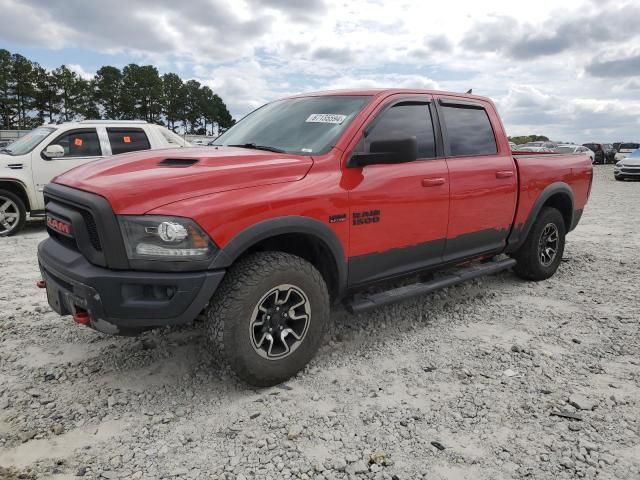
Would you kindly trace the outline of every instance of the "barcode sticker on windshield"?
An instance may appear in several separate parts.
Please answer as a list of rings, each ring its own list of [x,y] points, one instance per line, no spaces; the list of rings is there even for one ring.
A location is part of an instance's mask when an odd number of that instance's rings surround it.
[[[312,114],[306,119],[306,123],[320,123],[337,124],[341,124],[347,117],[346,115],[334,114]]]

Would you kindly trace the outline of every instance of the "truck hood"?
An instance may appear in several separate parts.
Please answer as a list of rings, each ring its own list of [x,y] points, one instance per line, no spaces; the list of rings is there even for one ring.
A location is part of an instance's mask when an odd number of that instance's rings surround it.
[[[312,157],[228,147],[199,147],[191,148],[143,151],[115,156],[108,159],[95,161],[73,169],[55,178],[54,182],[100,195],[107,198],[116,214],[142,214],[166,204],[199,196],[231,190],[300,180],[306,175],[313,163]]]

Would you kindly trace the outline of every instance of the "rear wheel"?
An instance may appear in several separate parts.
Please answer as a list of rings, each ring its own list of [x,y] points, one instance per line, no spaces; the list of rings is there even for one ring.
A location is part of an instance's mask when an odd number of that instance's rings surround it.
[[[544,207],[533,225],[525,242],[514,256],[517,262],[514,272],[520,277],[528,280],[539,281],[551,277],[556,271],[562,259],[564,249],[566,230],[563,217],[557,209],[549,207]]]
[[[220,363],[229,365],[237,376],[251,385],[260,386],[271,386],[282,382],[294,375],[308,363],[320,347],[329,318],[329,296],[325,282],[316,268],[300,257],[280,252],[263,252],[247,256],[232,266],[205,311],[207,334],[212,353]]]
[[[6,190],[0,190],[0,237],[16,235],[15,234],[22,229],[26,221],[26,209],[24,203],[18,196],[11,192]]]

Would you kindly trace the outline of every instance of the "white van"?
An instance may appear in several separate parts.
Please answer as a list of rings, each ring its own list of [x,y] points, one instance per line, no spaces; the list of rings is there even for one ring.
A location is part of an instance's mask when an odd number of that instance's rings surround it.
[[[142,121],[112,121],[88,120],[78,122],[44,125],[37,128],[7,146],[0,148],[0,236],[9,236],[18,232],[24,225],[28,212],[31,217],[44,216],[44,201],[42,192],[45,185],[58,175],[77,166],[112,155],[139,150],[186,147],[191,145],[178,135],[164,127]]]

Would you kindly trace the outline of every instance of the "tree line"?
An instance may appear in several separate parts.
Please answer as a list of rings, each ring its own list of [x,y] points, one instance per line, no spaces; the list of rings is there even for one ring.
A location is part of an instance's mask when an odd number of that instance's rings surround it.
[[[509,141],[513,142],[518,145],[527,143],[531,142],[542,141],[549,141],[549,138],[547,136],[539,135],[528,135],[526,136],[520,136],[508,137]]]
[[[178,127],[190,134],[212,134],[216,125],[223,130],[232,126],[235,122],[222,99],[208,87],[195,80],[184,81],[175,73],[160,74],[154,66],[130,64],[121,69],[111,66],[102,66],[90,80],[84,79],[65,65],[50,71],[21,55],[0,48],[0,129],[29,129],[44,123],[82,119],[141,120],[164,125],[175,131]]]

